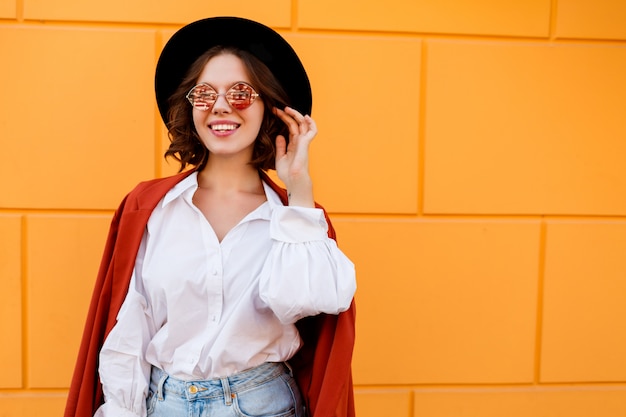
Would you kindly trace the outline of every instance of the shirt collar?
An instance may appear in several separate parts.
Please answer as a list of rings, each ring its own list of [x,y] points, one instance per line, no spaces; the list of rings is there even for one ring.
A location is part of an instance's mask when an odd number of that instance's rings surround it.
[[[197,172],[194,172],[188,176],[178,183],[167,192],[163,198],[162,207],[164,207],[187,191],[191,191],[190,192],[192,196],[193,194],[198,187],[197,180]]]

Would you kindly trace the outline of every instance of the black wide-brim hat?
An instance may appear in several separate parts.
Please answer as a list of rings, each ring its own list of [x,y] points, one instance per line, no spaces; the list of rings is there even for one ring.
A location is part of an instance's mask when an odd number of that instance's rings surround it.
[[[215,46],[232,46],[250,52],[267,66],[279,82],[291,100],[291,106],[303,114],[311,114],[312,99],[310,83],[305,70],[298,56],[288,42],[274,30],[255,21],[236,17],[213,17],[191,23],[183,27],[172,36],[163,49],[157,64],[155,76],[155,88],[157,104],[162,118],[167,125],[167,116],[169,108],[168,99],[176,91],[190,67],[204,52]]]

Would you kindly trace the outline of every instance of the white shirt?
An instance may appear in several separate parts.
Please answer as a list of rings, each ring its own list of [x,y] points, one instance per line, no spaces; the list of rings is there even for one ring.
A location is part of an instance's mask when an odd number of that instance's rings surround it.
[[[294,323],[301,318],[321,313],[336,314],[348,310],[356,288],[354,265],[327,236],[328,227],[321,209],[283,206],[278,196],[267,184],[263,183],[267,201],[246,216],[220,242],[203,214],[191,201],[197,187],[197,174],[193,173],[170,190],[151,214],[137,257],[128,292],[117,318],[117,323],[107,337],[101,350],[99,371],[106,402],[96,411],[96,416],[146,416],[145,403],[152,365],[182,380],[196,380],[227,376],[269,361],[277,362],[289,360],[302,345]]]

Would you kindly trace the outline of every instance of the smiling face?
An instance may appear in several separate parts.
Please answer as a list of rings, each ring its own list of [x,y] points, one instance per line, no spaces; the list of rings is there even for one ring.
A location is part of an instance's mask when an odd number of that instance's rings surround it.
[[[226,99],[225,93],[236,84],[242,82],[251,84],[248,73],[241,59],[231,53],[222,53],[210,59],[205,66],[197,80],[198,84],[205,83],[214,89],[218,94],[217,99],[210,109],[204,110],[193,108],[192,113],[194,126],[200,139],[209,152],[209,158],[236,158],[247,164],[252,159],[254,144],[259,132],[263,120],[264,110],[263,100],[257,99],[248,107],[240,110],[233,107]]]

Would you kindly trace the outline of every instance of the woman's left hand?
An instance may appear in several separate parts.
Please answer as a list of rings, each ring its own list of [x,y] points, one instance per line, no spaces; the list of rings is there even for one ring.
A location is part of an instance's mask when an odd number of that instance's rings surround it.
[[[283,135],[278,135],[276,139],[276,169],[278,176],[287,188],[289,196],[289,204],[307,207],[314,207],[312,183],[309,171],[309,145],[317,133],[317,128],[313,119],[307,115],[303,115],[293,108],[287,107],[283,110],[274,107],[274,114],[278,117],[287,125],[289,132],[289,142]]]

